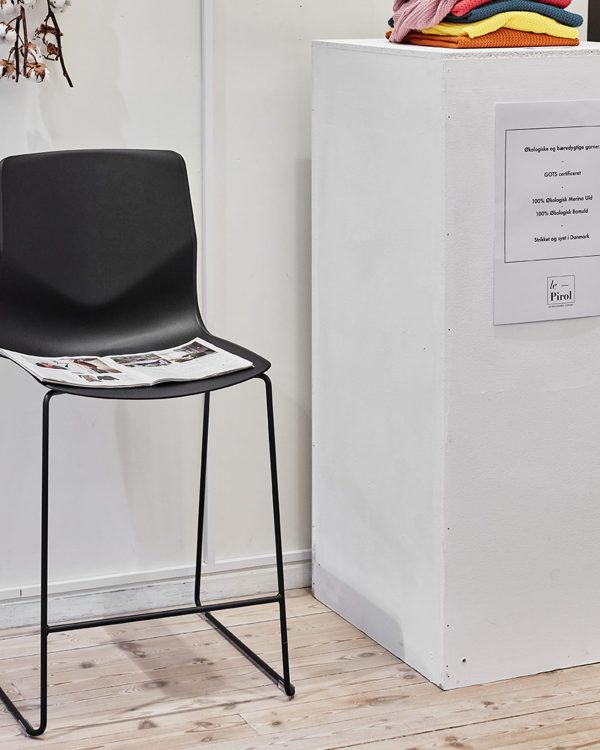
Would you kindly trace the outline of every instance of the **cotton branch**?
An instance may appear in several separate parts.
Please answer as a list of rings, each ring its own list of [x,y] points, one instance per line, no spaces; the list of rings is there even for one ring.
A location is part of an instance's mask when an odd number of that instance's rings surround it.
[[[0,59],[0,78],[11,78],[18,82],[22,77],[41,82],[48,78],[48,69],[41,58],[51,61],[59,61],[64,75],[70,87],[73,87],[73,82],[67,70],[63,52],[62,35],[55,11],[60,10],[71,4],[71,0],[46,0],[47,14],[42,24],[36,29],[35,36],[41,40],[45,51],[41,53],[36,43],[29,40],[28,15],[37,0],[0,0],[0,12],[13,8],[20,11],[9,21],[0,21],[0,41],[9,42],[11,46],[7,59]]]

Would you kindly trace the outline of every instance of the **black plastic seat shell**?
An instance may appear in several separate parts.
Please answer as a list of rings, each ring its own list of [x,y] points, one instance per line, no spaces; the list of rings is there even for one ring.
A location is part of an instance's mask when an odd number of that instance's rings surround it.
[[[199,337],[252,361],[254,368],[201,381],[167,383],[131,389],[81,387],[52,384],[53,390],[86,397],[137,400],[186,396],[230,387],[266,372],[271,363],[253,352],[208,333],[197,304],[197,242],[185,164],[182,156],[170,151],[125,150],[58,151],[9,157],[0,162],[0,348],[43,356],[123,354],[169,348]]]

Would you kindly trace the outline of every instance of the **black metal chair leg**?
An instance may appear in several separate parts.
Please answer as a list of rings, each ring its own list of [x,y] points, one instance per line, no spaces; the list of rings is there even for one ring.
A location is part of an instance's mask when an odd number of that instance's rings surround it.
[[[265,382],[266,393],[269,443],[274,525],[275,540],[280,617],[280,625],[282,656],[284,673],[284,688],[287,695],[293,697],[295,689],[290,680],[289,657],[285,595],[282,538],[281,531],[280,508],[277,462],[272,386],[270,379],[265,373],[259,377]]]
[[[268,431],[275,540],[278,593],[276,599],[279,606],[281,645],[283,668],[283,677],[247,646],[228,628],[210,612],[203,613],[205,619],[261,671],[281,688],[291,698],[295,695],[295,689],[290,679],[290,674],[284,575],[279,496],[272,388],[271,380],[263,373],[259,377],[265,382],[266,392]],[[201,606],[200,588],[201,574],[203,528],[205,507],[206,471],[209,419],[209,404],[206,400],[204,413],[199,513],[195,586],[195,606]]]
[[[200,592],[206,489],[206,482],[210,403],[210,393],[205,394],[199,502],[198,531],[195,584],[195,607],[52,625],[48,624],[48,563],[49,431],[50,403],[53,397],[62,394],[51,390],[46,392],[43,403],[42,442],[41,535],[40,694],[40,722],[37,729],[27,720],[0,686],[0,699],[27,734],[33,737],[42,735],[47,728],[48,670],[48,635],[53,633],[114,624],[128,623],[181,616],[195,613],[200,614],[235,647],[290,697],[294,697],[295,689],[290,680],[283,561],[272,392],[271,380],[265,375],[261,375],[266,387],[266,395],[274,521],[278,595],[207,605],[202,605]],[[213,611],[275,603],[279,605],[283,677],[279,674],[214,616]]]
[[[204,396],[203,429],[202,437],[201,460],[199,499],[198,524],[195,579],[194,598],[196,606],[201,606],[201,575],[205,512],[207,462],[209,425],[210,411],[210,392],[207,392]]]
[[[43,406],[42,437],[41,535],[41,578],[40,625],[40,723],[36,729],[22,714],[2,688],[0,688],[0,698],[8,710],[30,737],[39,736],[43,734],[47,726],[47,664],[48,652],[47,648],[49,631],[48,618],[48,496],[49,474],[49,416],[50,402],[53,397],[60,394],[50,390],[44,395]]]

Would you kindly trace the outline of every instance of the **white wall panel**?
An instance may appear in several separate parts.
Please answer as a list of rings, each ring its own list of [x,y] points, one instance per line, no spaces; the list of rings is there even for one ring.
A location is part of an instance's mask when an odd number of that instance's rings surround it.
[[[220,334],[244,342],[272,360],[279,450],[285,549],[298,550],[310,548],[310,178],[311,40],[315,38],[383,36],[391,4],[388,0],[263,0],[218,0],[209,3],[213,22],[213,73],[210,85],[213,137],[208,144],[213,160],[209,186],[216,212],[207,218],[213,243],[207,247],[208,322]],[[216,555],[218,559],[265,553],[272,549],[272,531],[268,502],[268,468],[264,430],[262,394],[257,384],[235,393],[219,394],[214,398],[217,427],[214,455],[216,467],[211,483],[216,531]]]
[[[568,9],[570,11],[583,15],[585,19],[585,23],[582,29],[581,38],[586,40],[587,36],[588,6],[590,2],[594,2],[597,0],[572,0],[572,2]]]

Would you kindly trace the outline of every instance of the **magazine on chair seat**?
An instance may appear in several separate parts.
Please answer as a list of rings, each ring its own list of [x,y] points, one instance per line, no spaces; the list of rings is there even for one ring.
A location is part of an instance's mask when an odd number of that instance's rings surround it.
[[[206,342],[198,337],[181,345],[167,349],[141,353],[96,356],[92,355],[49,357],[30,355],[0,349],[0,354],[14,361],[42,382],[99,388],[148,386],[171,381],[189,381],[209,378],[252,367],[252,362]]]

